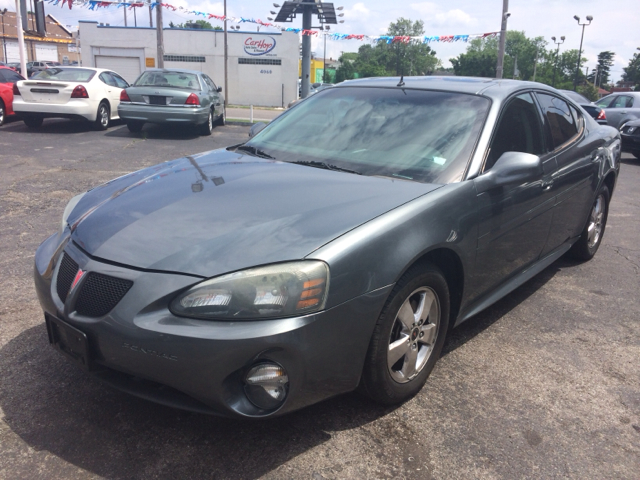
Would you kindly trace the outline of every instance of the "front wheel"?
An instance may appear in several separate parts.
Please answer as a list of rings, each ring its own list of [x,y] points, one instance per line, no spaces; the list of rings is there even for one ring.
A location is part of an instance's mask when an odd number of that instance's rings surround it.
[[[5,110],[5,106],[2,100],[0,98],[0,126],[4,125],[6,112]]]
[[[610,198],[610,193],[607,186],[603,186],[598,193],[592,206],[589,217],[578,241],[574,244],[569,252],[570,256],[577,259],[586,261],[592,259],[601,244],[605,229],[608,215],[608,210]]]
[[[372,399],[383,404],[395,404],[406,400],[414,395],[422,388],[440,355],[445,340],[449,322],[450,301],[448,285],[441,271],[431,264],[413,266],[397,283],[379,317],[371,339],[361,382],[361,390]]]
[[[110,110],[108,104],[104,102],[101,102],[98,108],[96,119],[94,123],[94,128],[97,130],[105,130],[109,127],[110,119]]]

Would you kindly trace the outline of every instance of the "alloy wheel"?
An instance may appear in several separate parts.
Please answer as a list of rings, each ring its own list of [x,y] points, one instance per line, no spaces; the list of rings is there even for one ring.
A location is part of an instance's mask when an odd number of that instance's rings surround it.
[[[5,117],[5,113],[4,106],[1,101],[0,104],[0,125],[1,127],[4,123]]]
[[[434,290],[428,287],[422,287],[417,289],[404,301],[397,314],[390,335],[387,356],[387,365],[391,376],[397,383],[405,383],[410,381],[420,373],[431,356],[438,334],[440,323],[440,307],[439,300]]]
[[[589,218],[588,235],[588,247],[591,249],[599,242],[604,223],[604,211],[605,199],[603,194],[601,193],[597,198],[594,204]]]
[[[108,111],[105,105],[101,105],[99,111],[100,123],[104,129],[108,127],[109,120],[108,116]]]

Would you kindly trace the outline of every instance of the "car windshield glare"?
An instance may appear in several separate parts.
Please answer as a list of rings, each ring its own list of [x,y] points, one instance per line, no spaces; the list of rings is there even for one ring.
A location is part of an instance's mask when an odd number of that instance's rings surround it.
[[[461,180],[490,106],[490,101],[483,97],[459,93],[392,88],[339,87],[322,91],[302,102],[261,131],[248,144],[280,161],[313,165],[318,162],[370,176],[382,176],[427,183],[449,183]]]
[[[196,74],[180,72],[154,71],[146,71],[135,81],[134,86],[146,86],[169,87],[193,90],[200,90],[200,85]]]
[[[76,82],[87,82],[92,79],[96,72],[93,70],[78,68],[51,68],[37,72],[30,79],[52,80]]]

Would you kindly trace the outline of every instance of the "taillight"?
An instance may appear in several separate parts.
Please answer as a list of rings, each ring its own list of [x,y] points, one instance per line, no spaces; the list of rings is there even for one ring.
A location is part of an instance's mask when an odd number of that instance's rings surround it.
[[[120,101],[123,102],[131,102],[130,98],[127,93],[126,90],[122,90],[120,96]]]
[[[188,105],[199,106],[200,104],[198,96],[194,93],[191,93],[187,99],[185,103],[185,105]]]
[[[13,89],[13,95],[15,96],[19,96],[21,95],[17,85],[15,82],[13,85],[12,91]]]
[[[599,113],[597,117],[595,118],[598,120],[606,120],[606,115],[604,109],[602,109]]]
[[[88,93],[85,87],[81,85],[77,85],[74,89],[71,95],[71,98],[89,98]]]

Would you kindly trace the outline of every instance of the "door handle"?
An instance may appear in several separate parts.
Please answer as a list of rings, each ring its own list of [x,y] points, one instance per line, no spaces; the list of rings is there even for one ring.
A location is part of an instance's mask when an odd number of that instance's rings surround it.
[[[544,191],[548,191],[553,185],[553,180],[548,180],[550,181],[543,181],[541,184],[541,186]]]
[[[627,112],[628,111],[624,110],[620,113],[625,114],[627,114]]]

